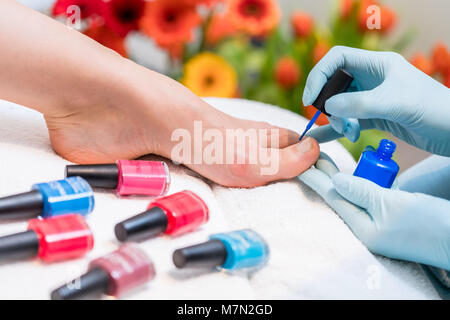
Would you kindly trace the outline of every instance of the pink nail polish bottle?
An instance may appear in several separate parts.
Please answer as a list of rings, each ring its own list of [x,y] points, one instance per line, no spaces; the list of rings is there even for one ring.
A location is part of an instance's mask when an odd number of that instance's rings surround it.
[[[70,165],[66,166],[66,177],[79,176],[85,179],[92,187],[110,189],[115,189],[118,195],[123,196],[141,195],[144,196],[161,196],[166,194],[170,185],[170,175],[168,167],[165,162],[159,161],[127,160],[119,160],[114,164],[80,165]]]
[[[145,284],[152,280],[156,274],[154,266],[152,262],[144,252],[136,246],[127,244],[122,246],[117,250],[105,256],[96,259],[90,262],[87,273],[69,283],[62,286],[51,293],[52,300],[63,300],[80,299],[98,296],[104,294],[117,297],[137,287]]]

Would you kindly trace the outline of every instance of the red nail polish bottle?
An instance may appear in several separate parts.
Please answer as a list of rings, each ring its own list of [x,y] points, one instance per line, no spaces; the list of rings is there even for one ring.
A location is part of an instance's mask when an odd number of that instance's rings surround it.
[[[118,195],[123,196],[139,195],[148,196],[161,196],[166,194],[170,185],[170,174],[166,163],[159,161],[125,160],[119,160],[114,164],[78,165],[70,165],[66,166],[66,177],[79,176],[87,180],[92,187],[111,189],[115,189]]]
[[[121,248],[103,257],[98,258],[89,263],[88,272],[72,282],[65,285],[53,291],[50,297],[54,300],[64,300],[85,298],[96,295],[105,294],[117,297],[134,288],[150,281],[155,277],[156,272],[153,264],[144,252],[136,246],[132,245],[123,245]]]
[[[148,210],[140,214],[119,223],[115,227],[115,232],[116,236],[119,241],[130,241],[143,240],[163,233],[171,235],[180,235],[194,230],[209,220],[209,211],[207,206],[201,198],[191,191],[183,191],[167,196],[156,199],[149,204]]]
[[[11,260],[28,258],[37,256],[45,262],[52,262],[80,257],[84,255],[93,248],[94,240],[92,232],[83,217],[77,214],[70,214],[44,219],[33,219],[29,221],[27,231],[3,237],[0,238],[0,260]]]

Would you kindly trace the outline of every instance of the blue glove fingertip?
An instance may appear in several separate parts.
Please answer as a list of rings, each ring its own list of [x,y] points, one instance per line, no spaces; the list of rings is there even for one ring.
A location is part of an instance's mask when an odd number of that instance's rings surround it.
[[[358,120],[354,119],[348,119],[346,123],[345,129],[344,129],[343,133],[350,141],[354,143],[355,142],[360,138],[360,126]]]

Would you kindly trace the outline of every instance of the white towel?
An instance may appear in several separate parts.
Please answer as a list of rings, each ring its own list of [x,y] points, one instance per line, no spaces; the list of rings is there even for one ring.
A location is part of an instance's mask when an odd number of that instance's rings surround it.
[[[175,238],[163,237],[143,242],[141,246],[154,260],[158,274],[153,282],[123,297],[131,299],[201,299],[302,298],[306,299],[325,298],[385,298],[438,299],[437,295],[424,275],[416,265],[375,257],[356,239],[344,223],[315,193],[295,179],[253,189],[230,189],[207,183],[187,169],[169,163],[172,177],[170,193],[187,189],[192,190],[204,198],[211,210],[211,221],[196,232]],[[113,224],[144,210],[149,200],[137,199],[119,199],[109,193],[96,193],[96,210],[87,218],[95,236],[95,249],[82,259],[52,264],[46,264],[36,260],[0,265],[0,299],[47,299],[50,291],[84,272],[89,260],[113,250],[118,246],[113,234]],[[0,196],[28,191],[33,183],[61,179],[64,175],[64,167],[68,162],[56,155],[51,149],[44,120],[39,113],[0,100]],[[251,227],[266,238],[271,248],[271,259],[265,268],[253,274],[176,270],[171,261],[171,254],[174,249],[206,240],[208,234]],[[307,124],[305,119],[288,111],[259,103],[241,100],[207,99],[216,108],[238,117],[265,121],[299,131]],[[338,143],[334,142],[321,146],[336,162],[343,172],[351,172],[355,164],[349,154]],[[27,222],[0,222],[0,236],[25,230]]]

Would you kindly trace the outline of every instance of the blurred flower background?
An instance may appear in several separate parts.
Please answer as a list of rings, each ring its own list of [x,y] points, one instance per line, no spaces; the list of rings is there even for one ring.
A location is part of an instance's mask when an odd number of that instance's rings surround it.
[[[415,52],[405,51],[415,40],[420,24],[430,22],[426,19],[396,32],[397,27],[403,16],[388,5],[393,1],[358,0],[317,1],[326,5],[329,12],[328,19],[316,19],[305,9],[281,10],[279,1],[272,0],[57,0],[52,2],[50,14],[63,22],[72,16],[71,4],[79,6],[83,20],[81,32],[102,44],[135,61],[170,76],[184,84],[199,96],[210,97],[243,98],[276,105],[310,118],[314,115],[316,109],[300,104],[307,76],[316,63],[323,57],[332,46],[343,45],[373,50],[391,50],[404,54],[416,67],[450,87],[450,52],[448,46],[448,38],[435,43],[429,52]],[[374,145],[387,134],[377,131],[364,132],[359,142],[352,144],[345,140],[341,141],[357,160],[365,145]],[[367,22],[371,17],[370,7],[377,4],[380,9],[381,19],[380,29],[369,30]],[[154,55],[155,46],[160,55],[166,56],[164,66],[149,65],[142,57],[148,49],[148,55]],[[132,50],[134,44],[127,40],[131,37],[148,40],[152,45],[141,47],[138,54]],[[328,123],[327,119],[322,115],[317,122],[320,126]]]

